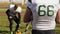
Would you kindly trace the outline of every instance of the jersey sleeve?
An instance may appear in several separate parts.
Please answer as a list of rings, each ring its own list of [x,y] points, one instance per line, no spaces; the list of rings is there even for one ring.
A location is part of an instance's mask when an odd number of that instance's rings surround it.
[[[27,8],[28,6],[31,10],[32,6],[32,3],[28,1],[27,4]]]
[[[58,3],[56,4],[58,8],[59,11],[60,7],[60,0],[58,0]]]
[[[16,12],[21,13],[22,9],[19,5],[18,8],[17,7]]]
[[[60,10],[60,4],[58,4],[58,10]]]

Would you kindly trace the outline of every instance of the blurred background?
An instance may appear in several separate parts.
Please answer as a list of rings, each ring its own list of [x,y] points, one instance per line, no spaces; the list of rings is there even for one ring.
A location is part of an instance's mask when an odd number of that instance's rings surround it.
[[[27,0],[0,0],[0,34],[9,34],[9,22],[7,18],[6,13],[5,13],[7,9],[8,9],[11,2],[13,2],[18,5],[22,7],[21,18],[21,22],[20,29],[22,32],[23,33],[25,29],[25,23],[23,21],[23,17],[26,10],[26,6]],[[57,24],[56,29],[57,34],[60,34],[60,24]],[[27,34],[31,34],[31,29],[32,27],[30,23],[29,31],[28,29]],[[13,23],[13,31],[14,31],[16,23]]]

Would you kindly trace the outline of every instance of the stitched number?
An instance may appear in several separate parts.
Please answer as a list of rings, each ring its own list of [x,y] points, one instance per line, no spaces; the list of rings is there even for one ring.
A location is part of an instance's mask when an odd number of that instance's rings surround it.
[[[47,6],[47,10],[46,11],[45,10],[41,10],[42,6],[44,9],[46,9],[46,6],[45,5],[40,5],[38,9],[38,14],[39,16],[45,16],[47,14],[47,16],[53,16],[54,15],[54,11],[51,8],[54,8],[54,6],[50,5]],[[50,9],[49,9],[50,8]]]

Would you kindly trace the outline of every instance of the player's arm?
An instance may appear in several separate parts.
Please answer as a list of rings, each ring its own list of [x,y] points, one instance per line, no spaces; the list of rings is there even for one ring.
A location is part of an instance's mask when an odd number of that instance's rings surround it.
[[[6,15],[9,16],[7,17],[11,19],[13,15],[10,11],[9,8],[6,12]]]
[[[9,9],[6,10],[6,14],[8,17],[9,14],[8,13]]]
[[[27,8],[24,16],[24,23],[26,23],[26,30],[28,30],[29,26],[29,22],[32,20],[30,19],[32,14],[31,10],[28,6]]]
[[[20,21],[21,17],[21,7],[18,6],[16,10],[15,10],[17,14],[17,17]]]
[[[58,10],[56,18],[56,23],[60,24],[60,10]]]
[[[30,18],[32,13],[30,8],[28,7],[27,7],[24,17],[24,22],[26,23],[31,21],[31,19]]]
[[[16,15],[16,16],[20,21],[21,15],[21,14],[17,12]]]
[[[20,20],[21,14],[18,12],[16,12],[17,19],[18,17]]]

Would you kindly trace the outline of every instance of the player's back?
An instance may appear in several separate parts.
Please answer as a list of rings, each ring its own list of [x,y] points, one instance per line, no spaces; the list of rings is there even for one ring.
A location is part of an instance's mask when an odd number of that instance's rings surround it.
[[[28,7],[31,8],[33,15],[33,20],[32,24],[33,26],[32,25],[33,29],[42,30],[48,30],[56,28],[55,27],[55,19],[57,12],[58,8],[59,0],[32,0],[32,3],[29,5],[32,5]]]

